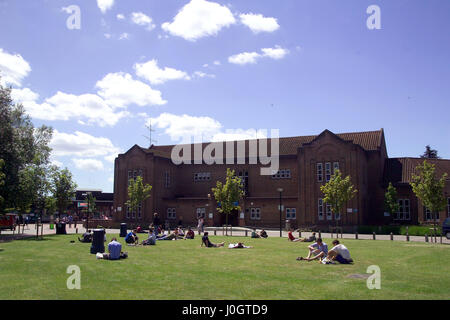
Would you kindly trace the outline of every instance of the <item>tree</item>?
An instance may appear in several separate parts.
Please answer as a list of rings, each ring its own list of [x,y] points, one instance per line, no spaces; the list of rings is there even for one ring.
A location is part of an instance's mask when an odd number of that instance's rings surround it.
[[[427,145],[426,148],[425,152],[421,156],[421,158],[435,159],[439,159],[440,157],[438,155],[438,151],[434,149],[431,149],[430,145]]]
[[[444,210],[446,204],[446,200],[444,194],[445,181],[447,177],[447,173],[443,174],[440,179],[436,176],[435,169],[435,164],[430,164],[425,159],[422,165],[417,166],[415,170],[419,175],[413,174],[411,183],[410,184],[414,193],[431,212],[434,217],[434,223],[435,243],[436,241],[436,221],[437,213]]]
[[[396,189],[392,184],[390,181],[387,190],[385,194],[385,201],[384,199],[385,210],[390,213],[390,216],[393,217],[399,210],[399,205],[397,197],[397,193]]]
[[[5,163],[3,159],[0,159],[0,187],[4,185],[5,183],[5,179],[6,175],[4,174],[2,170],[3,170],[4,164]],[[2,208],[4,202],[4,198],[0,195],[0,208]]]
[[[331,210],[333,215],[341,214],[342,209],[346,203],[354,197],[357,192],[350,180],[350,175],[343,179],[340,170],[336,170],[329,181],[324,185],[320,187],[320,189],[324,195],[323,201],[331,206]]]
[[[0,197],[4,200],[0,202],[0,213],[4,212],[6,208],[14,209],[18,206],[23,206],[26,204],[22,203],[22,196],[20,190],[25,185],[19,181],[25,179],[24,175],[28,175],[34,170],[28,170],[21,173],[28,165],[43,166],[47,166],[50,152],[48,145],[52,135],[52,128],[45,126],[38,128],[34,128],[30,117],[26,115],[24,107],[20,104],[14,104],[11,97],[11,89],[0,86],[0,159],[3,159],[4,163],[2,171],[5,174],[4,183],[0,185]]]
[[[244,196],[244,191],[242,187],[241,179],[235,176],[235,171],[228,168],[227,167],[226,180],[225,184],[219,181],[216,182],[216,187],[211,189],[214,195],[214,197],[220,206],[216,207],[218,212],[226,215],[226,224],[228,227],[228,215],[234,210],[240,210],[240,206],[238,204],[239,200]],[[227,236],[227,229],[226,234]]]
[[[138,212],[139,207],[146,199],[150,197],[152,188],[152,186],[148,184],[144,185],[142,176],[137,176],[135,180],[131,179],[129,180],[128,193],[128,199],[125,204],[129,207],[132,212],[135,212],[136,220],[137,225],[138,214],[137,210]]]
[[[52,184],[51,188],[53,196],[56,200],[56,206],[58,209],[59,215],[65,211],[70,204],[74,195],[76,191],[77,185],[72,179],[72,175],[70,171],[66,168],[62,170],[58,169],[57,167],[53,167],[52,178]]]

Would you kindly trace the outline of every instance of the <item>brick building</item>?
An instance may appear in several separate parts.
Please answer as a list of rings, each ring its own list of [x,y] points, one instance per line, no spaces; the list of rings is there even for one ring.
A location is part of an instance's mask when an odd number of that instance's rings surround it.
[[[144,225],[151,222],[153,213],[157,211],[162,219],[175,224],[182,218],[184,225],[196,225],[197,217],[204,216],[207,225],[216,226],[224,224],[225,218],[215,210],[217,205],[211,195],[211,190],[218,180],[225,181],[226,168],[234,169],[244,182],[246,195],[240,203],[241,211],[232,213],[229,219],[229,224],[243,226],[279,227],[280,221],[279,205],[280,195],[277,188],[283,188],[281,195],[283,228],[287,219],[294,226],[315,226],[325,230],[328,226],[341,225],[348,226],[389,223],[394,222],[416,224],[427,220],[416,198],[407,184],[411,171],[421,160],[409,158],[388,159],[383,129],[375,131],[335,134],[326,129],[320,135],[279,138],[279,171],[273,175],[260,175],[261,164],[250,164],[249,145],[255,142],[261,142],[255,140],[245,141],[245,163],[234,161],[230,164],[224,160],[224,164],[174,164],[171,159],[172,146],[152,146],[148,148],[142,148],[136,145],[125,153],[118,156],[115,161],[114,192],[115,222],[131,222],[138,221]],[[345,176],[349,175],[358,193],[347,205],[342,215],[333,216],[329,207],[322,200],[323,196],[319,187],[328,181],[337,167]],[[139,175],[143,177],[144,182],[153,185],[151,197],[144,202],[137,212],[131,212],[126,207],[128,180]],[[389,181],[399,188],[399,194],[402,198],[400,219],[390,220],[384,216],[384,192]],[[450,172],[450,160],[435,160],[439,172]],[[188,146],[194,155],[196,147],[206,150],[207,143]],[[237,142],[233,142],[234,153],[232,158],[236,160]],[[447,216],[449,208],[439,216],[441,220]],[[267,149],[270,150],[271,140],[267,139]],[[445,192],[450,195],[450,182]]]

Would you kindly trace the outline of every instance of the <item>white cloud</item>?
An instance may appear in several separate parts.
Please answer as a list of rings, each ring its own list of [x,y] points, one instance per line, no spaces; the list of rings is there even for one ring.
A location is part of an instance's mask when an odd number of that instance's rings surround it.
[[[151,31],[152,30],[156,27],[156,25],[152,23],[152,18],[148,16],[141,12],[133,12],[131,15],[131,21],[135,24],[142,26],[145,26],[147,30]]]
[[[51,164],[56,166],[60,168],[64,167],[63,166],[63,163],[55,159],[51,159],[53,160],[50,160]]]
[[[182,79],[186,80],[190,80],[189,76],[186,72],[166,67],[163,69],[159,68],[157,64],[158,64],[157,60],[153,59],[145,63],[137,63],[133,66],[136,72],[136,75],[147,80],[152,84],[161,84],[167,81],[172,80]]]
[[[218,121],[208,117],[198,117],[186,115],[176,115],[168,113],[162,113],[156,118],[148,119],[147,123],[151,120],[153,126],[160,129],[165,129],[164,133],[170,136],[173,141],[179,140],[180,138],[197,136],[198,137],[211,137],[221,129],[222,125]]]
[[[26,87],[25,89],[13,89],[11,95],[14,101],[23,104],[27,113],[33,118],[52,121],[57,120],[62,120],[66,121],[72,119],[78,119],[83,124],[96,124],[102,127],[107,126],[113,126],[122,118],[129,116],[129,112],[125,111],[117,112],[100,97],[94,94],[87,94],[79,95],[67,94],[59,91],[53,96],[47,99],[41,104],[37,103],[38,95]],[[80,119],[86,119],[85,122]]]
[[[208,74],[201,71],[196,71],[193,73],[193,77],[196,78],[206,78],[204,77],[213,78],[217,77],[213,74]]]
[[[271,32],[276,31],[280,27],[278,23],[276,18],[269,17],[265,17],[261,14],[256,14],[251,13],[247,14],[240,14],[240,18],[242,23],[250,28],[254,33],[265,32]]]
[[[122,14],[117,14],[116,16],[117,20],[124,20],[125,18],[126,17]]]
[[[74,134],[64,133],[55,130],[50,145],[52,149],[52,156],[56,157],[65,156],[74,156],[80,158],[89,158],[102,157],[109,162],[113,162],[115,157],[120,153],[120,148],[114,146],[110,139],[103,137],[96,137],[83,132],[77,131]]]
[[[230,63],[242,65],[249,64],[256,64],[259,59],[264,58],[269,58],[277,60],[284,58],[290,51],[277,45],[273,48],[261,48],[262,53],[252,52],[245,52],[228,57],[228,62]]]
[[[105,33],[104,36],[106,39],[109,39],[113,36],[111,34],[107,33]]]
[[[181,143],[192,142],[200,142],[198,141],[194,141],[194,137],[201,138],[203,142],[212,141],[216,142],[223,141],[231,141],[261,138],[267,138],[267,132],[263,130],[247,129],[228,129],[224,131],[221,123],[213,118],[207,117],[199,117],[187,115],[176,115],[168,113],[164,113],[155,118],[147,119],[147,124],[151,120],[154,127],[161,129],[165,129],[164,133],[170,136],[171,140],[176,141],[182,139]]]
[[[263,56],[269,57],[276,60],[284,58],[284,56],[288,54],[289,52],[289,50],[282,48],[278,45],[273,48],[265,48],[261,49],[263,53]]]
[[[104,13],[108,10],[112,8],[114,4],[114,0],[97,0],[97,4],[102,13]]]
[[[103,163],[101,161],[94,159],[80,159],[74,158],[72,160],[76,168],[81,170],[88,171],[100,171],[104,169]]]
[[[120,40],[129,39],[129,34],[125,32],[125,33],[120,34],[119,39]]]
[[[22,80],[31,72],[31,68],[29,64],[21,55],[17,54],[9,54],[0,47],[0,85],[13,85],[18,87],[22,87]]]
[[[96,83],[96,87],[99,88],[98,94],[105,99],[106,103],[114,107],[126,107],[131,104],[135,104],[140,106],[159,105],[163,105],[167,103],[162,97],[161,92],[153,89],[145,83],[133,79],[131,75],[127,73],[120,72],[118,73],[109,73],[101,80]]]
[[[215,60],[213,63],[213,64],[218,66],[222,64],[221,63],[219,60]]]
[[[216,35],[223,27],[228,27],[236,22],[235,18],[228,8],[217,3],[204,0],[192,0],[180,10],[171,23],[167,22],[162,24],[162,29],[175,36],[178,36],[190,41],[194,41],[203,37]]]

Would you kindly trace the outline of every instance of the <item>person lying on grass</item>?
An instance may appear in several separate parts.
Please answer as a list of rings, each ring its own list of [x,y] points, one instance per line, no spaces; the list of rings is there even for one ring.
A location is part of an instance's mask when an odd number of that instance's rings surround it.
[[[288,240],[293,242],[297,242],[302,240],[298,238],[295,238],[293,235],[293,231],[295,231],[291,228],[288,233]]]
[[[185,240],[188,239],[194,239],[195,235],[194,231],[189,227],[189,228],[184,238]]]
[[[156,243],[156,236],[152,227],[150,227],[148,234],[148,239],[144,240],[141,244],[142,245],[155,245]]]
[[[130,232],[129,232],[125,238],[125,242],[130,245],[134,245],[138,244],[138,236],[136,234],[136,229],[134,229]]]
[[[307,238],[306,237],[304,238],[300,238],[300,240],[298,241],[303,242],[312,242],[316,241],[316,234],[314,231],[311,236]]]
[[[201,248],[204,244],[207,247],[222,247],[224,246],[224,242],[216,244],[211,243],[208,236],[208,232],[204,232],[202,239]]]
[[[228,248],[231,249],[246,248],[254,248],[251,246],[246,246],[242,243],[238,242],[240,243],[230,244],[229,244]]]
[[[328,253],[328,248],[327,244],[323,242],[321,238],[318,238],[316,243],[311,244],[313,245],[308,246],[309,252],[307,257],[306,258],[302,257],[298,257],[297,260],[302,261],[310,261],[320,259],[326,257]]]
[[[178,229],[175,229],[174,232],[171,233],[167,235],[165,235],[161,237],[157,238],[157,240],[175,240],[182,239],[184,238],[179,235]]]
[[[104,253],[102,258],[106,260],[115,260],[124,259],[128,257],[128,253],[127,252],[123,252],[121,251],[122,247],[121,243],[117,241],[117,238],[113,237],[111,241],[108,245],[108,252],[110,253]]]
[[[323,259],[322,259],[321,263],[325,264],[332,263],[335,261],[337,261],[342,264],[349,264],[353,263],[349,250],[342,244],[337,240],[335,240],[332,242],[334,246],[328,253],[327,256]]]

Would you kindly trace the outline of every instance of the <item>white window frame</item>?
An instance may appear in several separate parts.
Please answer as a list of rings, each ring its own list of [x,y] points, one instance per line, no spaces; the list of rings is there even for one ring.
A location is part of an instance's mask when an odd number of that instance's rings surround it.
[[[410,211],[410,200],[408,199],[398,199],[399,209],[399,211],[398,211],[395,219],[398,220],[411,220]]]
[[[206,217],[206,208],[204,207],[199,207],[195,209],[197,210],[196,211],[197,219],[203,218],[204,220]]]
[[[331,177],[331,162],[326,162],[325,165],[325,181],[328,182],[330,181]]]
[[[436,219],[433,219],[433,214],[428,208],[424,206],[424,210],[425,220],[428,221],[432,222],[435,221],[437,222],[440,221],[440,214],[441,213],[437,212]],[[427,217],[429,216],[430,218]]]
[[[176,218],[176,208],[170,207],[171,208],[167,208],[167,218],[173,220],[177,219]]]
[[[206,181],[210,181],[211,179],[211,173],[209,172],[196,172],[198,173],[194,173],[194,182]]]
[[[324,219],[324,209],[323,200],[324,199],[320,198],[318,200],[318,219],[321,221],[325,220]]]
[[[317,163],[316,166],[316,172],[317,178],[317,182],[323,182],[323,163]]]
[[[286,208],[286,219],[289,220],[295,220],[296,218],[296,208]]]
[[[331,206],[330,204],[326,204],[326,217],[327,221],[333,220],[332,212],[331,210]]]
[[[291,170],[289,169],[280,169],[278,172],[272,175],[272,179],[290,179],[291,177]]]
[[[253,220],[261,220],[261,209],[257,207],[253,208],[250,208],[250,219]]]
[[[333,162],[333,174],[337,173],[336,172],[336,170],[340,170],[339,163],[340,162]]]

